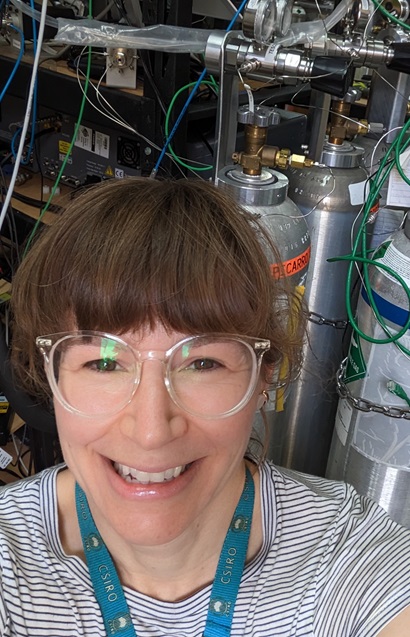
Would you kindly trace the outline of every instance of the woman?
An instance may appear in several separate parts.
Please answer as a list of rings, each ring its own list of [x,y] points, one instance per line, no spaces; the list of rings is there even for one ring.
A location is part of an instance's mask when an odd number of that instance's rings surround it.
[[[378,506],[361,498],[347,485],[283,471],[257,459],[249,447],[255,410],[262,409],[270,386],[285,355],[291,370],[297,363],[300,340],[298,321],[290,317],[291,297],[270,275],[266,236],[255,220],[211,185],[199,181],[110,180],[79,197],[33,247],[13,282],[14,363],[27,390],[41,399],[52,394],[58,431],[65,464],[3,490],[1,501],[1,636],[120,635],[193,637],[223,635],[346,637],[402,636],[409,620],[410,588],[410,532],[393,523]]]

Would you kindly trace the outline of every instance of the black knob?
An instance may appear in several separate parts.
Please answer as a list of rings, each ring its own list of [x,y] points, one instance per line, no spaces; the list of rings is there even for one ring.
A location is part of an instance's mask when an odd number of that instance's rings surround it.
[[[341,58],[322,56],[317,56],[314,60],[311,72],[311,78],[310,83],[312,88],[339,97],[344,97],[350,87],[353,83],[354,69],[353,65],[350,60]]]
[[[393,50],[393,57],[387,65],[388,68],[390,69],[408,74],[410,73],[410,42],[394,42],[390,45]]]

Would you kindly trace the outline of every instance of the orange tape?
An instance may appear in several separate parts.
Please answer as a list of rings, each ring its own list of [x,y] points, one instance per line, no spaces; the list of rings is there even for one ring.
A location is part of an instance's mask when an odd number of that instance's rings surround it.
[[[284,276],[287,277],[296,274],[308,266],[310,260],[311,248],[310,245],[303,253],[295,257],[280,264],[271,264],[270,267],[272,275],[276,280]]]

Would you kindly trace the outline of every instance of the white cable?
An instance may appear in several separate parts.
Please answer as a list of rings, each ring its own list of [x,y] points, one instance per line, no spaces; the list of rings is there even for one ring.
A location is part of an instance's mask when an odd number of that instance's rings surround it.
[[[240,80],[248,96],[249,110],[252,113],[254,113],[255,109],[254,103],[254,99],[253,95],[252,90],[249,84],[246,83],[239,69],[238,68],[237,72]]]
[[[106,72],[105,70],[96,87],[92,82],[90,85],[96,93],[96,97],[103,111],[86,95],[87,100],[92,107],[105,117],[113,122],[138,136],[150,146],[159,151],[161,150],[161,147],[156,144],[134,128],[122,118],[122,117],[99,90],[100,84]],[[84,95],[84,91],[79,74],[85,75],[78,65],[76,66],[77,74],[77,80],[81,91]],[[165,154],[169,157],[180,171],[182,176],[186,178],[185,174],[179,165],[169,152]],[[187,161],[191,161],[200,166],[206,165],[202,162],[200,162],[190,159],[182,158],[180,159]],[[109,113],[101,102],[100,100],[104,101],[115,116]],[[187,168],[194,174],[198,177],[197,171]]]
[[[401,130],[403,126],[397,126],[384,133],[380,138],[375,145],[371,155],[369,170],[369,174],[372,175],[373,171],[374,159],[376,151],[379,145],[386,136],[387,136],[392,132],[396,130]]]
[[[0,215],[0,232],[10,204],[16,182],[25,144],[25,140],[30,120],[35,85],[44,35],[44,31],[47,14],[47,0],[42,0],[41,16],[38,30],[36,55],[34,60],[25,116],[21,133],[19,146],[15,160],[15,163],[8,189]]]
[[[96,85],[90,82],[90,86],[95,90],[97,100],[102,110],[101,110],[85,94],[85,96],[90,105],[101,114],[115,123],[123,127],[138,136],[149,145],[159,151],[162,148],[139,132],[124,119],[100,91],[101,84],[107,72],[107,68],[102,74]],[[84,95],[84,91],[79,75],[80,74],[84,77],[86,76],[77,63],[76,70],[77,80],[81,91]],[[176,166],[180,171],[183,177],[186,178],[185,174],[171,153],[166,153],[166,156],[171,159]],[[207,164],[191,159],[181,157],[182,160],[191,162],[200,166],[204,166]],[[187,168],[198,177],[198,175],[194,168]],[[80,59],[87,47],[84,47],[83,51],[79,54]],[[106,108],[107,106],[112,112],[110,113]],[[105,102],[106,107],[104,105],[102,102]]]
[[[25,472],[25,476],[28,477],[29,475],[29,471],[24,462],[22,456],[21,452],[23,444],[23,441],[20,441],[20,449],[18,449],[16,441],[16,437],[15,434],[12,434],[12,439],[16,455],[16,464],[19,469],[21,465],[22,466]]]
[[[118,125],[120,125],[129,130],[133,131],[132,127],[120,120],[108,114],[104,111],[97,107],[92,101],[85,93],[84,89],[81,82],[80,75],[78,74],[82,73],[84,75],[82,71],[77,67],[77,80],[81,91],[85,97],[88,103],[97,111]],[[91,85],[95,91],[95,87],[92,83]]]

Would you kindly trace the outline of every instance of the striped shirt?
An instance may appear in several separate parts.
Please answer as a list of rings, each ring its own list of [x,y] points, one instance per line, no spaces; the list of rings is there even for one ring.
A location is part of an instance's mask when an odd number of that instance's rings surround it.
[[[275,637],[374,637],[387,622],[410,603],[410,532],[391,521],[380,507],[359,495],[348,485],[282,470],[266,463],[261,468],[261,494],[264,536],[261,552],[245,567],[234,615],[232,636]],[[78,557],[65,555],[59,539],[56,492],[56,477],[59,467],[53,467],[37,475],[4,488],[0,491],[0,636],[5,637],[53,637],[106,636],[86,565]],[[211,587],[206,587],[187,599],[173,603],[155,600],[126,587],[125,592],[138,637],[201,637],[204,628]]]

